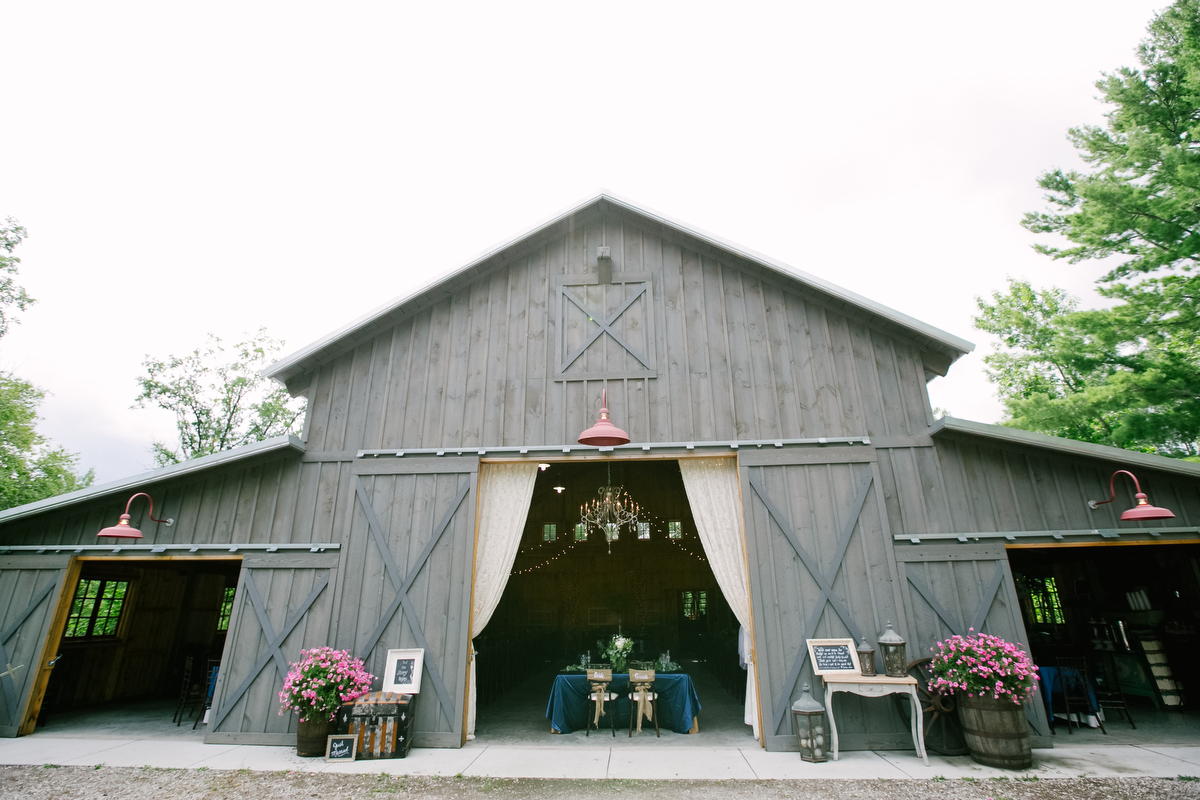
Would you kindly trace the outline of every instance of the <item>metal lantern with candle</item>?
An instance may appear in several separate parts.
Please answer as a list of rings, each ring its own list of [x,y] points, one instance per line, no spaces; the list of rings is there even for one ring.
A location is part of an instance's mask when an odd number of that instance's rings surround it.
[[[792,706],[793,717],[796,721],[799,747],[802,760],[817,763],[825,762],[827,758],[826,741],[826,716],[824,707],[811,695],[809,683],[805,683],[802,688],[802,695]]]
[[[905,647],[906,641],[893,629],[892,624],[888,620],[884,634],[879,637],[878,642],[880,656],[885,675],[898,678],[905,677],[907,673],[907,663]]]
[[[875,660],[875,651],[869,644],[864,636],[856,649],[860,665],[860,671],[862,675],[868,677],[876,675]]]

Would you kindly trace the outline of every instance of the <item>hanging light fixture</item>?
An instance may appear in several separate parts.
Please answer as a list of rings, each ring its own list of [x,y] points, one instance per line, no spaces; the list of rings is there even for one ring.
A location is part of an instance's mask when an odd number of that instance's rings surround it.
[[[602,401],[597,422],[591,427],[582,432],[577,439],[580,444],[606,447],[627,444],[631,441],[626,432],[618,428],[609,421],[609,411],[607,407],[606,388],[602,393]]]
[[[153,517],[153,501],[147,493],[137,493],[130,497],[127,503],[125,511],[120,517],[118,522],[115,526],[107,527],[98,532],[97,537],[116,538],[128,538],[132,539],[143,538],[142,532],[130,525],[130,518],[129,510],[133,500],[139,497],[146,497],[150,505],[149,516],[151,521],[164,524],[169,527],[174,523],[173,517],[164,520]]]
[[[611,477],[611,464],[608,464],[608,482],[597,490],[597,498],[581,506],[581,523],[588,527],[598,529],[604,533],[608,547],[609,554],[611,554],[611,543],[618,538],[621,527],[631,532],[636,529],[640,508],[620,486],[613,487]]]
[[[1150,505],[1146,494],[1142,492],[1138,479],[1130,472],[1126,470],[1117,470],[1110,478],[1110,499],[1106,501],[1100,501],[1088,500],[1088,507],[1094,510],[1102,505],[1114,502],[1115,498],[1115,478],[1117,474],[1124,474],[1128,476],[1134,481],[1136,490],[1135,498],[1137,502],[1134,507],[1125,511],[1121,515],[1120,520],[1146,520],[1169,519],[1175,517],[1174,513],[1167,509]]]

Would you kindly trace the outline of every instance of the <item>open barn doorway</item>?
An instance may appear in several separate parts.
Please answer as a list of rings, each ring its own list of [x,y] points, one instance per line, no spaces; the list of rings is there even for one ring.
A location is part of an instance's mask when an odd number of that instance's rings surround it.
[[[659,662],[666,655],[691,682],[702,710],[690,728],[671,719],[660,703],[660,741],[701,746],[754,743],[752,729],[744,723],[746,672],[739,660],[739,624],[719,586],[698,535],[677,460],[614,460],[551,464],[538,474],[518,553],[498,606],[487,626],[475,640],[478,702],[475,735],[481,743],[585,744],[584,729],[555,735],[546,711],[557,676],[583,661],[602,662],[601,649],[616,633],[634,640],[630,661]],[[597,496],[597,489],[610,481],[622,487],[638,507],[638,526],[622,528],[611,543],[601,531],[581,524],[581,506]],[[603,742],[612,743],[610,727],[619,727],[617,741],[628,741],[629,702],[620,701],[616,720],[602,719]],[[654,736],[654,725],[643,719],[643,736]]]
[[[47,682],[34,733],[77,738],[89,737],[180,738],[202,740],[206,728],[202,722],[209,679],[221,661],[242,559],[201,557],[178,559],[81,559],[78,576],[67,588],[62,603],[69,604],[58,640],[57,660]]]
[[[1068,733],[1067,712],[1057,676],[1068,659],[1082,659],[1098,701],[1103,701],[1099,720],[1085,708],[1082,728],[1071,727],[1071,736],[1081,743],[1194,743],[1200,739],[1200,641],[1196,640],[1200,619],[1200,543],[1123,544],[1117,545],[1010,547],[1007,552],[1033,658],[1043,671],[1043,683],[1054,687],[1048,699],[1056,718],[1053,723],[1057,734]],[[1073,718],[1080,703],[1072,707]]]

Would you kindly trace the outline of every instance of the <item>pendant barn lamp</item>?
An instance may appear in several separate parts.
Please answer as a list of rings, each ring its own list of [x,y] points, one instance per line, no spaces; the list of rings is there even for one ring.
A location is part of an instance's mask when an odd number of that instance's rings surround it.
[[[1120,519],[1137,521],[1144,520],[1171,519],[1175,517],[1174,513],[1167,509],[1150,505],[1146,494],[1142,492],[1138,479],[1130,472],[1126,470],[1117,470],[1110,478],[1110,499],[1106,501],[1088,500],[1088,507],[1095,510],[1098,506],[1111,503],[1115,500],[1115,478],[1117,474],[1124,474],[1128,476],[1134,481],[1136,490],[1135,498],[1137,502],[1134,507],[1122,512]]]
[[[139,497],[146,497],[150,505],[149,516],[151,521],[164,524],[169,527],[174,523],[173,517],[164,520],[153,517],[153,501],[147,493],[138,493],[130,497],[127,503],[125,511],[120,517],[118,523],[114,526],[102,529],[96,537],[119,538],[128,538],[132,539],[143,538],[142,532],[130,525],[130,517],[129,510],[133,500]]]
[[[610,447],[629,443],[630,439],[626,432],[618,428],[609,421],[609,411],[607,407],[606,388],[602,393],[602,402],[597,422],[591,427],[582,432],[578,438],[580,444],[604,447]]]

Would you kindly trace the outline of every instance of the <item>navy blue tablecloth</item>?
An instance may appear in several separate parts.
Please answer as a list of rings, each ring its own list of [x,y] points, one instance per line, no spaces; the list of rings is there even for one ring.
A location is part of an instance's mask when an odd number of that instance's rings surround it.
[[[654,683],[654,691],[659,694],[658,704],[659,726],[680,733],[689,733],[701,709],[701,705],[690,676],[686,674],[666,674],[658,673]],[[546,712],[554,730],[564,733],[586,728],[588,715],[594,713],[594,705],[587,699],[590,692],[589,682],[584,674],[557,675],[553,685]],[[628,673],[615,673],[607,691],[618,693],[616,727],[628,729],[630,714],[630,702],[628,696],[630,689]],[[611,726],[607,715],[601,718],[601,728]],[[609,702],[607,710],[611,714],[614,703]],[[649,721],[643,720],[643,731]]]

